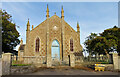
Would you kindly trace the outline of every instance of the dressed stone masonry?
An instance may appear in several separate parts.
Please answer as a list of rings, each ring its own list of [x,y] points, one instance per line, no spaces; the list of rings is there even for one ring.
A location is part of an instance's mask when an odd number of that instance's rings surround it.
[[[3,54],[2,55],[2,75],[9,75],[10,73],[11,60],[11,53],[5,53]]]
[[[23,44],[23,42],[21,38],[21,43],[18,51],[19,59],[19,60],[24,62],[25,63],[29,63],[38,64],[38,63],[42,64],[46,64],[48,68],[55,64],[54,62],[56,61],[60,63],[63,62],[67,64],[70,64],[72,62],[71,66],[75,66],[75,57],[74,53],[76,53],[80,54],[81,57],[82,55],[82,46],[80,44],[80,30],[79,23],[77,23],[77,31],[74,30],[64,19],[64,12],[63,7],[62,5],[61,18],[56,15],[56,12],[51,18],[49,15],[49,9],[47,4],[47,9],[46,20],[44,21],[36,27],[34,28],[33,24],[32,26],[32,30],[30,30],[30,25],[29,18],[27,23],[26,38],[26,44]]]

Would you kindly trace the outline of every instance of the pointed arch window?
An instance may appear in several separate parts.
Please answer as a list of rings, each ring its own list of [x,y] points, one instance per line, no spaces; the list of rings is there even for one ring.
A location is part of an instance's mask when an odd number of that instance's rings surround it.
[[[70,51],[73,51],[73,39],[70,39]]]
[[[38,37],[36,40],[35,51],[38,52],[39,52],[40,41]]]

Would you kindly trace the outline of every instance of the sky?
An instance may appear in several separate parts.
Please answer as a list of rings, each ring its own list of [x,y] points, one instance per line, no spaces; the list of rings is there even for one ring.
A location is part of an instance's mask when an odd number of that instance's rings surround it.
[[[111,28],[116,25],[117,27],[118,25],[118,2],[2,2],[2,9],[7,11],[12,17],[13,23],[17,23],[15,24],[21,28],[17,28],[17,29],[20,34],[20,35],[19,39],[23,38],[23,42],[25,45],[26,41],[26,27],[28,19],[29,17],[31,27],[31,29],[33,24],[35,27],[45,20],[46,20],[46,13],[47,3],[49,7],[49,11],[50,17],[54,15],[55,11],[57,16],[61,17],[61,7],[63,4],[64,14],[65,18],[63,19],[75,30],[77,30],[76,25],[77,27],[77,22],[79,22],[80,30],[80,40],[81,44],[83,47],[84,49],[84,44],[85,39],[89,34],[93,32],[94,33],[100,33],[104,31],[106,29]],[[19,45],[14,49],[18,50]]]

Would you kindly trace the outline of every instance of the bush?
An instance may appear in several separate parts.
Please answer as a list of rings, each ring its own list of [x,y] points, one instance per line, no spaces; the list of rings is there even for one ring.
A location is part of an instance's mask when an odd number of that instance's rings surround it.
[[[101,62],[101,64],[109,64],[109,62]]]

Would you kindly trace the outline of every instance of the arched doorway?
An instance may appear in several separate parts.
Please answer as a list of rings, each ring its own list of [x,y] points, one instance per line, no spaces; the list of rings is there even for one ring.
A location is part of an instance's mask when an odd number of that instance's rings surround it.
[[[57,63],[55,62],[59,62],[60,60],[60,46],[58,41],[56,40],[55,40],[52,42],[51,51],[52,63],[53,65]]]

